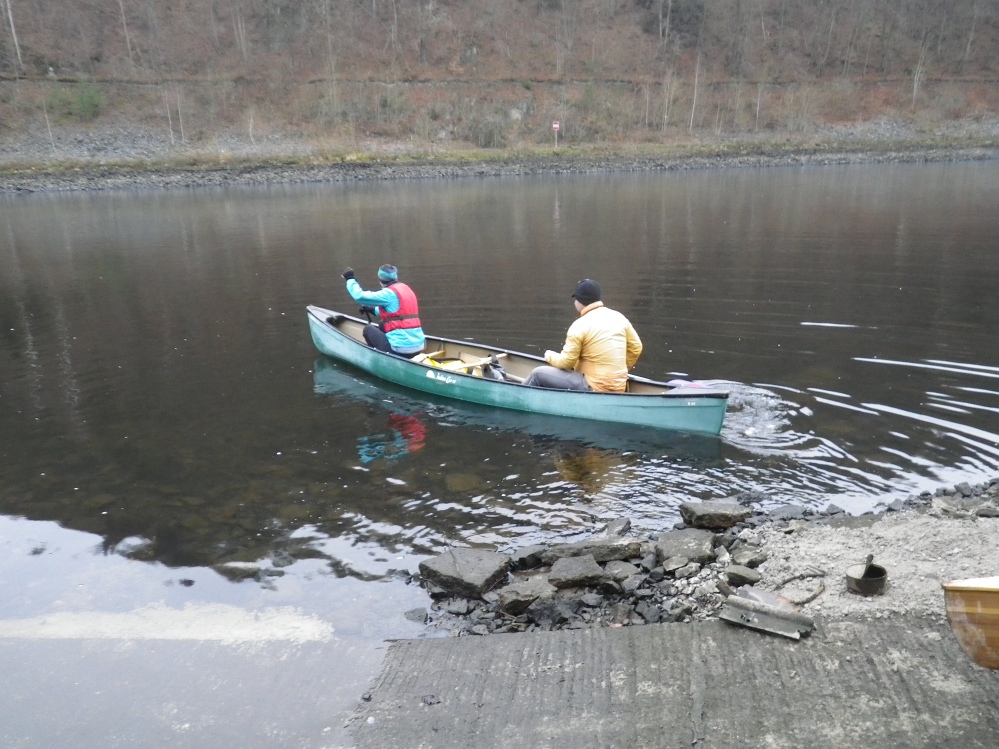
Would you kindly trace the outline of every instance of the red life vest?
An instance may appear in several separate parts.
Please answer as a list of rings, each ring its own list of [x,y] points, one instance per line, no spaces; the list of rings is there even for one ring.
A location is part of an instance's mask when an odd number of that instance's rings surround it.
[[[382,330],[387,333],[392,330],[401,329],[409,329],[421,327],[421,323],[418,314],[418,305],[416,296],[412,289],[402,282],[395,282],[387,288],[395,293],[400,302],[399,310],[388,314],[383,307],[379,307]]]

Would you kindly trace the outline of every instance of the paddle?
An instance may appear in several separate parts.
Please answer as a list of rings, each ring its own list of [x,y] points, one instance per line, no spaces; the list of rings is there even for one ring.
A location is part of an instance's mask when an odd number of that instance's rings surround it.
[[[410,360],[416,363],[424,363],[428,359],[433,359],[444,354],[446,350],[441,349],[439,350],[428,354],[426,353],[421,353],[413,356]]]
[[[482,366],[491,363],[494,357],[498,358],[508,355],[504,352],[475,360],[470,362],[466,361],[460,361],[448,362],[441,365],[441,368],[451,371],[454,371],[462,369],[467,370]]]

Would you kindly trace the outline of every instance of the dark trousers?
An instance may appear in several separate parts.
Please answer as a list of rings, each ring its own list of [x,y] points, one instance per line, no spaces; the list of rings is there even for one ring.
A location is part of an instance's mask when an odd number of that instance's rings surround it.
[[[416,352],[407,354],[396,351],[392,348],[384,331],[377,325],[370,323],[363,328],[363,334],[365,341],[370,347],[382,352],[391,353],[406,358],[412,358],[421,352]]]
[[[523,384],[529,386],[563,390],[571,390],[590,391],[590,387],[581,373],[569,370],[563,370],[550,366],[544,365],[535,368]]]

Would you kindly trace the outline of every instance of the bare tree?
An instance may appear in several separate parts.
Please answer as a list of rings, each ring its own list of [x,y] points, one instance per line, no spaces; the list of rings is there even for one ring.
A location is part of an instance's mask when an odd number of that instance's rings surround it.
[[[850,75],[860,38],[863,31],[868,24],[868,15],[870,7],[868,0],[864,0],[856,16],[856,21],[854,24],[848,40],[846,52],[844,56],[842,74],[844,78],[848,78]]]
[[[959,74],[963,74],[966,65],[970,56],[975,35],[976,26],[978,19],[979,5],[977,1],[973,2],[973,11],[971,25],[968,35],[967,43],[965,49],[958,71]]]
[[[698,46],[696,58],[692,100],[690,121],[688,128],[688,132],[692,132],[696,108],[698,88],[698,82],[700,62],[700,47]]]
[[[761,107],[762,95],[765,83],[759,82],[757,88],[758,88],[757,95],[755,113],[755,122],[754,129],[758,130]]]
[[[5,8],[11,31],[19,68],[23,69],[24,67],[20,47],[12,12],[11,0],[5,0],[6,4]]]
[[[660,44],[662,48],[667,48],[673,4],[673,0],[658,0],[659,12],[658,11],[659,25],[659,34]]]
[[[127,23],[124,5],[124,0],[119,0],[120,15],[123,27],[127,50],[130,62],[133,58],[130,36]]]
[[[920,84],[925,75],[925,65],[929,46],[927,36],[925,34],[920,47],[920,52],[918,60],[913,73],[913,79],[912,100],[911,107],[915,109],[916,100]]]
[[[571,53],[575,44],[579,21],[578,9],[574,3],[571,10],[565,7],[569,4],[563,2],[559,10],[556,25],[556,75],[561,76],[564,71],[566,61]]]
[[[57,155],[57,151],[54,140],[50,121],[47,110],[47,106],[44,96],[42,100],[44,117],[46,124],[49,138],[53,153],[53,155]]]
[[[323,9],[323,13],[327,45],[327,58],[329,69],[329,84],[330,110],[332,114],[332,119],[335,121],[337,106],[337,100],[336,79],[337,75],[336,66],[336,57],[334,51],[333,30],[330,4],[330,0],[324,0]]]
[[[181,141],[182,143],[186,142],[186,138],[184,128],[180,92],[175,93],[177,106],[179,127],[180,129]]]
[[[171,145],[175,145],[174,130],[173,131],[172,117],[169,99],[167,90],[162,93],[168,119],[168,124],[171,141]]]
[[[883,0],[882,22],[880,35],[881,47],[881,71],[883,75],[888,73],[891,61],[891,51],[893,47],[893,40],[895,32],[898,26],[898,14],[895,8],[892,7],[891,0]]]
[[[838,8],[834,7],[831,10],[829,28],[824,52],[818,67],[818,72],[820,76],[825,68],[832,45],[833,33],[835,28],[836,16]]]
[[[235,34],[242,58],[245,62],[248,58],[248,53],[246,37],[246,27],[240,10],[237,7],[233,21]]]
[[[671,68],[667,74],[666,78],[663,83],[664,100],[662,130],[665,132],[668,125],[669,116],[671,111],[674,94],[674,74]]]

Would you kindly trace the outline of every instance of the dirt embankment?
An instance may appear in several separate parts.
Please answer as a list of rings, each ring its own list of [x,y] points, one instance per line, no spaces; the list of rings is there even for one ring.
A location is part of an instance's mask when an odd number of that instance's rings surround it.
[[[544,149],[466,150],[464,144],[369,141],[324,146],[279,135],[254,140],[223,133],[198,145],[177,141],[165,133],[150,129],[120,127],[81,131],[35,132],[0,141],[0,193],[147,188],[194,187],[288,183],[310,183],[397,179],[438,179],[515,175],[845,164],[999,159],[999,118],[993,121],[954,122],[926,131],[898,121],[882,121],[827,129],[790,138],[761,135],[736,140],[723,138],[664,144],[622,144]]]

